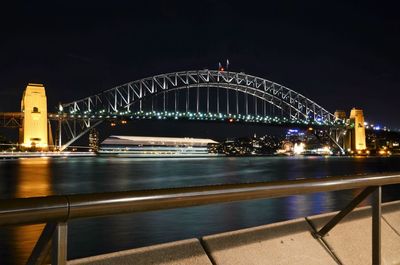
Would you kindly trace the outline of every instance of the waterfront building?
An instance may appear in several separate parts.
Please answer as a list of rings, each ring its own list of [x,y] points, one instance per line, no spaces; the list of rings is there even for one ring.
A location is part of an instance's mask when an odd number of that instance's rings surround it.
[[[97,129],[93,128],[89,131],[89,148],[93,151],[98,151],[99,145],[99,133]]]

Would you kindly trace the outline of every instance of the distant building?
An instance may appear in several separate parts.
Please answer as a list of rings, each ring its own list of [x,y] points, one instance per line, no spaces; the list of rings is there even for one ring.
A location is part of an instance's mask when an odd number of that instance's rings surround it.
[[[293,142],[302,142],[306,140],[306,133],[305,135],[304,131],[296,129],[289,129],[286,134],[285,136],[286,140]]]
[[[334,114],[335,118],[335,120],[340,120],[345,121],[346,119],[346,112],[342,110],[336,110]]]
[[[89,146],[92,151],[98,151],[99,147],[99,132],[94,128],[92,128],[89,132]]]

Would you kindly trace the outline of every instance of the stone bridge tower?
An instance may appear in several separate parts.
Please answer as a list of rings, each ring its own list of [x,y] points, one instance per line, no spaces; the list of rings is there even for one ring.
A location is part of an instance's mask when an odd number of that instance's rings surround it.
[[[44,86],[41,84],[35,84],[29,83],[24,92],[21,102],[21,110],[23,113],[23,117],[22,128],[20,132],[20,143],[24,149],[31,148],[42,150],[48,150],[48,130],[47,107],[47,100]]]

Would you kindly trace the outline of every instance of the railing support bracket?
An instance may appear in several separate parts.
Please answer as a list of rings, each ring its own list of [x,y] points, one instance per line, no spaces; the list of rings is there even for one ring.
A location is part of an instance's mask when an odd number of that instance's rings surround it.
[[[377,188],[375,187],[367,187],[357,196],[342,210],[336,215],[322,228],[313,236],[318,237],[323,237],[333,228],[346,216],[353,210],[367,197]]]
[[[44,264],[46,257],[47,257],[51,247],[51,243],[52,237],[56,228],[56,224],[54,223],[47,223],[42,232],[36,244],[33,249],[31,254],[26,264],[29,265],[39,265]]]

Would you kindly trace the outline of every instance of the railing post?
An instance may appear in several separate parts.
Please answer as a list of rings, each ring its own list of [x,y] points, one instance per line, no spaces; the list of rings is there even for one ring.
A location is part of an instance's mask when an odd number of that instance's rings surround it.
[[[382,193],[381,186],[378,186],[374,192],[373,191],[372,212],[372,264],[375,265],[380,265],[381,263],[381,201]]]
[[[67,223],[65,222],[60,222],[62,223],[57,223],[57,226],[55,231],[53,235],[52,244],[52,265],[66,265],[67,263]]]

